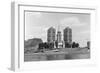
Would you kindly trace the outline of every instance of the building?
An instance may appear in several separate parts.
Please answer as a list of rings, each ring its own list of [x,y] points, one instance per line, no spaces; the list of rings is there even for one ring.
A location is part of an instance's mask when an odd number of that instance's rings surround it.
[[[90,49],[90,41],[88,41],[87,44],[87,48]]]
[[[58,43],[62,41],[61,38],[61,31],[58,31],[57,34],[57,41]]]
[[[58,28],[57,35],[57,41],[56,39],[57,43],[57,48],[62,48],[63,46],[62,37],[61,30],[60,32]]]
[[[66,27],[63,32],[63,39],[65,43],[67,43],[71,44],[72,42],[72,29],[68,27]]]
[[[62,48],[63,45],[61,35],[61,31],[58,31],[57,34],[57,44],[58,44],[57,48]]]
[[[65,28],[63,32],[63,41],[62,39],[62,35],[60,29],[59,31],[59,27],[58,25],[58,30],[56,35],[56,29],[52,27],[49,28],[47,32],[47,42],[50,43],[54,43],[54,47],[57,48],[65,48],[66,47],[66,43],[67,44],[71,45],[72,43],[72,29],[68,27]]]
[[[48,43],[55,42],[55,38],[57,37],[54,36],[56,36],[55,33],[56,35],[56,31],[55,28],[51,27],[50,27],[47,32],[47,39]]]

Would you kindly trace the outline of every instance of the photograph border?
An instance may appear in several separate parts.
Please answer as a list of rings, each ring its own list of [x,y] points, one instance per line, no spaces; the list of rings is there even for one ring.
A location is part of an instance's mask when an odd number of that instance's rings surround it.
[[[96,12],[97,8],[96,7],[82,6],[73,5],[67,6],[66,4],[66,7],[60,6],[46,6],[38,5],[34,5],[31,3],[26,3],[16,2],[12,2],[11,7],[11,69],[15,71],[31,69],[31,70],[34,69],[39,69],[38,68],[39,65],[42,69],[42,65],[46,64],[48,66],[44,66],[44,68],[49,67],[49,68],[54,66],[54,68],[56,64],[58,66],[56,67],[61,66],[62,68],[62,66],[66,67],[66,64],[68,68],[68,66],[72,66],[74,65],[71,64],[77,63],[73,66],[75,66],[79,65],[82,66],[80,65],[95,64],[96,62],[96,50],[92,49],[94,50],[91,50],[91,57],[94,57],[89,60],[83,59],[85,60],[68,60],[68,62],[65,61],[67,60],[53,61],[47,61],[49,62],[45,61],[37,62],[32,63],[32,62],[30,63],[29,61],[27,64],[22,62],[23,58],[22,57],[24,56],[20,55],[24,53],[21,53],[25,51],[21,50],[22,39],[24,41],[21,37],[23,37],[19,34],[23,33],[23,29],[25,31],[23,28],[21,31],[21,27],[24,27],[20,24],[21,20],[23,21],[25,17],[23,19],[23,14],[22,17],[20,13],[21,11],[22,15],[24,12],[25,11],[24,7],[27,7],[26,10],[29,8],[30,11],[32,7],[36,7],[43,8],[49,10],[49,8],[53,9],[52,8],[56,9],[55,11],[53,10],[51,11],[55,12],[58,8],[59,10],[61,9],[65,10],[67,9],[71,10],[69,9],[73,10],[74,8],[74,11],[83,10],[90,11],[88,12],[92,14],[91,16],[92,20],[91,27],[91,38],[93,42],[90,44],[92,45],[91,48],[95,48],[95,45],[93,44],[96,44],[95,37],[95,33],[96,27],[95,29],[96,19]],[[32,66],[32,64],[36,66],[38,66],[35,68],[33,67],[35,66]],[[22,8],[19,7],[22,6]],[[42,10],[41,8],[40,12]],[[32,69],[31,68],[29,67],[32,67]],[[70,10],[69,12],[71,12]],[[83,63],[84,62],[86,63]]]

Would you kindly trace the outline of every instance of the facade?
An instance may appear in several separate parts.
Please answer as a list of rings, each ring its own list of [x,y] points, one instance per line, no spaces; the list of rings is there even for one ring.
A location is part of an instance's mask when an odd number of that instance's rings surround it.
[[[51,27],[50,27],[47,32],[47,39],[48,43],[55,42],[55,38],[57,38],[55,36],[56,32],[55,28]]]
[[[72,29],[68,27],[66,27],[63,32],[63,38],[64,42],[66,42],[70,44],[72,43]]]

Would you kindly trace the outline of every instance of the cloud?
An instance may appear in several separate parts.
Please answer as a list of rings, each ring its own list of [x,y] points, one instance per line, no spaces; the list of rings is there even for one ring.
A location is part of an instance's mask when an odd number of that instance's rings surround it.
[[[86,35],[91,33],[89,32],[91,31],[87,30],[79,33],[83,34],[87,34]]]
[[[63,19],[59,22],[62,24],[64,25],[62,26],[81,26],[87,23],[81,23],[78,17],[68,17]]]
[[[40,38],[44,40],[42,41],[46,41],[46,36],[47,28],[45,28],[40,26],[36,26],[32,27],[32,26],[29,28],[25,29],[25,40],[33,38]]]
[[[26,12],[28,16],[40,18],[39,17],[43,16],[42,15],[42,13],[38,12]]]

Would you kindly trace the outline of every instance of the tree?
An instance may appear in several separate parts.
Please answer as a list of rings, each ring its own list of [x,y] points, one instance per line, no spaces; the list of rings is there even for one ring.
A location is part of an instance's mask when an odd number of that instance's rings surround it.
[[[75,47],[77,47],[78,49],[79,45],[78,42],[77,44],[76,42]]]
[[[65,42],[65,48],[71,48],[71,44],[67,42]]]
[[[75,44],[76,45],[74,41],[72,44],[72,48],[75,48]]]
[[[56,48],[58,48],[58,42],[56,40],[55,43]]]
[[[31,39],[26,40],[28,41],[24,41],[24,46],[25,48],[34,47],[40,43],[44,43],[43,42],[41,38],[33,38]]]
[[[44,43],[39,43],[39,48],[38,49],[39,51],[43,50],[44,46]]]
[[[72,44],[72,48],[78,48],[79,47],[79,43],[77,43],[73,42]]]

